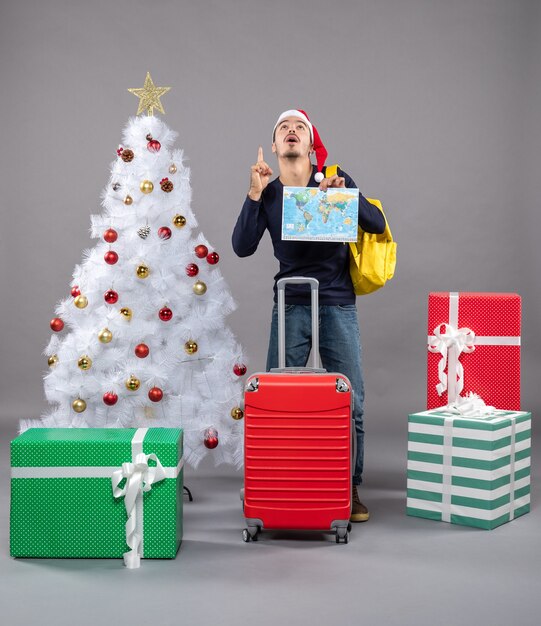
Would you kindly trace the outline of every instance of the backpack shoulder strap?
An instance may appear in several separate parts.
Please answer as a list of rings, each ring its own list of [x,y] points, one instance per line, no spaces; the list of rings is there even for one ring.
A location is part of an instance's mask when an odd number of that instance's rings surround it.
[[[325,167],[325,177],[328,178],[332,176],[337,175],[338,171],[338,166],[337,164],[333,164]]]

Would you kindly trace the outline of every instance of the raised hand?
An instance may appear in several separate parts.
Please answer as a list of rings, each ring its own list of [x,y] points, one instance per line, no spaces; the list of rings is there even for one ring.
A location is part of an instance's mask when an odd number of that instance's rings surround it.
[[[263,191],[268,184],[273,172],[269,165],[264,160],[262,147],[260,146],[258,150],[257,163],[251,166],[250,186],[248,194],[251,200],[259,201]]]

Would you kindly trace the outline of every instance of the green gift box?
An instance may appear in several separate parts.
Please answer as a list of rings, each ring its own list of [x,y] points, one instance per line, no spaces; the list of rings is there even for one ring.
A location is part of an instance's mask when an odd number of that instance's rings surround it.
[[[531,413],[526,412],[497,410],[485,417],[464,417],[448,411],[443,407],[409,415],[408,424],[407,501],[407,515],[488,529],[493,529],[530,511],[531,419]]]
[[[124,558],[126,565],[131,568],[139,566],[139,558],[175,558],[182,539],[183,471],[183,434],[181,429],[169,428],[116,429],[112,428],[34,428],[26,431],[11,442],[11,506],[10,543],[11,555],[17,557],[72,558]]]

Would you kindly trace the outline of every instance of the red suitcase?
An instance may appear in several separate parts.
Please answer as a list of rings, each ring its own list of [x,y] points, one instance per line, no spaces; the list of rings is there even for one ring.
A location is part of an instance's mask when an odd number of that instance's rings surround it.
[[[350,524],[352,482],[352,412],[353,394],[349,380],[340,373],[329,373],[318,367],[319,352],[318,329],[318,280],[311,278],[294,277],[278,280],[278,307],[279,367],[269,372],[253,374],[246,382],[244,401],[245,423],[245,442],[244,511],[247,526],[243,531],[243,541],[256,540],[262,529],[292,529],[330,531],[336,533],[336,542],[347,543]],[[285,368],[285,284],[306,282],[311,285],[312,333],[312,348],[313,368]]]

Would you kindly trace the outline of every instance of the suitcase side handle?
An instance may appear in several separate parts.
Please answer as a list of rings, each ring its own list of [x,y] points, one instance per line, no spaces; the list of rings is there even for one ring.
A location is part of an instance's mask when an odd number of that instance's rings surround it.
[[[285,332],[285,288],[287,284],[309,284],[311,288],[312,340],[312,368],[316,370],[321,371],[319,367],[319,305],[318,292],[319,282],[316,278],[295,276],[297,277],[290,277],[282,278],[277,281],[278,311],[278,368],[282,369],[286,367]]]

